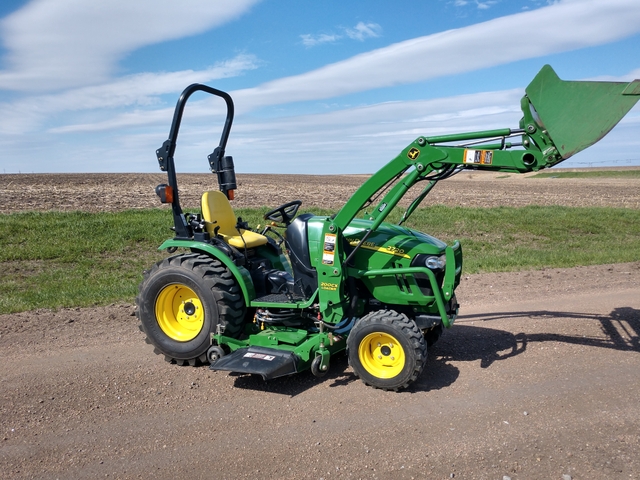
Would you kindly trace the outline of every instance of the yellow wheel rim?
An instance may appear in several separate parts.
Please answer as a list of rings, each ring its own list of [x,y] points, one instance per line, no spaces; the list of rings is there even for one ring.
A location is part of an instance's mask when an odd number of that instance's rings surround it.
[[[367,372],[373,376],[379,378],[387,379],[392,378],[400,374],[405,365],[405,353],[402,347],[395,337],[389,334],[381,332],[376,332],[368,335],[359,343],[358,354],[360,362]]]
[[[190,288],[181,284],[172,284],[163,288],[160,292],[156,300],[155,309],[156,318],[159,326],[164,333],[173,340],[184,342],[192,340],[200,333],[204,325],[204,310],[201,301],[195,292]]]

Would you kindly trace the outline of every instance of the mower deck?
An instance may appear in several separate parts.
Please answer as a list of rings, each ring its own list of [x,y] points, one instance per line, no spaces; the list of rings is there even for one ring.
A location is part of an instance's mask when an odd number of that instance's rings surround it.
[[[221,358],[209,366],[210,370],[217,370],[248,374],[254,374],[261,375],[264,380],[266,380],[297,373],[297,366],[299,359],[293,352],[266,347],[254,346],[241,348],[232,353]]]

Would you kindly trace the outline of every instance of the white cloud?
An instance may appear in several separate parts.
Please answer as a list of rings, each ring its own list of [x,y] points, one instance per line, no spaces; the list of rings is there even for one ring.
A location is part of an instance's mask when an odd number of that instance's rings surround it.
[[[487,1],[474,0],[475,6],[480,10],[487,10],[500,1],[496,0],[485,0]],[[453,4],[456,7],[465,7],[472,3],[467,0],[454,0]]]
[[[334,97],[372,89],[416,82],[448,75],[458,74],[508,63],[612,42],[640,32],[640,10],[637,6],[637,0],[566,0],[547,7],[503,17],[466,27],[408,40],[375,50],[299,75],[280,79],[234,93],[243,105],[260,106]]]
[[[333,43],[343,37],[341,35],[333,34],[319,34],[315,35],[309,34],[304,34],[300,35],[303,45],[308,47],[312,47],[320,44],[329,43]]]
[[[482,10],[486,10],[490,8],[498,2],[496,1],[485,1],[483,2],[476,0],[476,4],[478,9]]]
[[[380,36],[382,31],[381,26],[375,23],[368,23],[360,22],[352,29],[346,29],[346,34],[349,38],[361,41],[363,41],[368,38],[375,38]]]
[[[502,128],[517,128],[521,116],[520,103],[525,88],[488,92],[436,99],[389,102],[361,107],[343,109],[316,115],[301,115],[268,119],[253,119],[248,115],[242,115],[236,122],[226,152],[234,156],[237,172],[245,172],[326,174],[343,173],[373,173],[393,158],[407,145],[420,135],[430,136]],[[595,146],[573,157],[569,162],[596,162],[600,159],[625,160],[622,146],[630,143],[632,152],[639,142],[636,134],[640,117],[639,104],[614,130]],[[196,123],[184,125],[188,133],[177,152],[182,171],[206,171],[206,155],[214,145],[208,132],[201,125],[211,125],[199,118]],[[157,140],[148,147],[150,152],[156,146]]]
[[[412,39],[375,50],[300,75],[278,79],[255,87],[231,92],[238,112],[246,112],[262,106],[336,97],[366,90],[422,81],[432,78],[462,73],[520,60],[609,42],[640,31],[640,10],[635,7],[635,0],[591,0],[587,2],[565,0],[564,2],[540,9],[508,16],[463,28]],[[154,113],[139,111],[95,122],[61,127],[55,131],[64,132],[98,130],[143,124],[146,114],[150,123],[159,119]],[[430,61],[415,61],[421,57]]]
[[[5,47],[9,52],[5,60],[8,68],[0,72],[0,88],[18,90],[46,89],[54,90],[103,82],[113,73],[117,62],[128,52],[147,45],[196,34],[230,21],[248,11],[258,0],[183,0],[179,2],[171,0],[33,0],[23,8],[4,18],[0,24],[0,33]]]
[[[544,8],[390,45],[316,70],[231,93],[236,103],[236,121],[228,153],[246,160],[237,162],[239,171],[292,171],[303,173],[373,172],[419,134],[431,135],[517,125],[520,90],[426,101],[394,102],[318,115],[259,120],[250,118],[249,112],[263,106],[326,98],[468,72],[521,60],[612,42],[640,32],[640,11],[635,0],[566,0]],[[15,54],[28,51],[26,37],[9,35],[6,26],[16,22],[11,15],[0,26],[4,40],[10,39],[8,69],[0,73],[0,88],[19,85],[27,91],[43,79],[62,92],[20,97],[16,92],[18,100],[0,105],[0,139],[9,171],[106,171],[140,171],[155,167],[153,152],[170,124],[175,98],[167,105],[159,96],[181,90],[185,85],[239,74],[260,65],[256,58],[244,54],[202,70],[140,74],[111,80],[115,63],[124,52],[155,40],[148,32],[108,48],[91,37],[90,47],[96,46],[96,55],[108,59],[87,75],[76,78],[88,65],[74,65],[72,56],[64,55],[60,70],[65,76],[54,84],[54,61],[47,60],[40,66],[36,55],[26,55],[23,63],[15,61]],[[190,151],[191,127],[204,117],[217,113],[211,102],[190,101],[181,147]],[[638,106],[616,130],[622,137],[636,139]],[[229,21],[256,1],[210,2],[229,7],[220,14]],[[380,33],[370,23],[351,29],[364,39]],[[606,147],[610,159],[618,148],[606,138],[587,153]],[[206,171],[206,154],[182,170]],[[184,35],[195,33],[200,27],[185,20]],[[51,5],[51,0],[39,0],[28,5],[26,9]],[[156,17],[147,23],[155,27],[173,24]],[[60,4],[76,6],[94,4],[72,0],[59,0]],[[159,2],[138,1],[154,13]],[[53,50],[32,41],[31,46],[50,54]],[[123,9],[124,0],[114,0],[107,3]],[[60,33],[58,27],[46,27],[45,34]],[[64,163],[42,162],[53,157],[64,158]],[[159,42],[175,32],[160,31]],[[202,143],[212,145],[210,130]],[[208,25],[224,21],[210,16]],[[637,71],[627,76],[627,81],[640,76]],[[87,35],[105,35],[102,30]],[[346,38],[346,28],[338,34]],[[73,110],[72,118],[63,114]],[[53,38],[52,46],[61,42]]]
[[[354,28],[341,28],[342,33],[338,34],[334,33],[329,34],[325,33],[319,34],[304,34],[300,35],[303,45],[307,47],[312,47],[323,44],[330,43],[334,43],[345,37],[345,36],[354,40],[363,41],[369,38],[379,37],[382,31],[382,27],[375,23],[369,23],[359,22]]]
[[[233,59],[219,63],[205,70],[195,71],[191,70],[159,73],[144,73],[122,77],[109,83],[66,90],[60,93],[31,96],[11,103],[0,104],[0,110],[5,113],[0,119],[0,132],[7,134],[15,134],[34,129],[49,115],[72,111],[79,111],[99,109],[112,109],[129,106],[138,107],[153,106],[162,103],[158,97],[164,94],[178,92],[191,83],[205,83],[215,80],[239,75],[248,70],[257,68],[258,61],[252,55],[239,55]],[[92,131],[112,129],[122,125],[122,120],[116,117],[108,120],[96,121],[95,116],[90,124],[68,125],[51,129],[52,132]],[[133,111],[124,115],[127,125],[146,123],[153,123],[153,118],[158,118],[158,111]],[[160,118],[164,119],[166,115],[160,113]],[[101,116],[96,112],[97,118]]]

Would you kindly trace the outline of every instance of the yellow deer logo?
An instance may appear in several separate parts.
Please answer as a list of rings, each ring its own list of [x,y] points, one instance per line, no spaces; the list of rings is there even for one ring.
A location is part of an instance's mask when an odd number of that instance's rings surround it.
[[[407,155],[411,160],[415,160],[419,157],[420,153],[420,150],[414,147],[409,150]]]

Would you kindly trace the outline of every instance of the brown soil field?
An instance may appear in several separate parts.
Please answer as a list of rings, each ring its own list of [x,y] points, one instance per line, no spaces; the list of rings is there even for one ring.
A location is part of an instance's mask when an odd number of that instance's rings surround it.
[[[40,310],[0,316],[0,478],[50,479],[129,478],[456,479],[560,479],[640,479],[640,260],[634,263],[524,272],[465,275],[458,291],[462,315],[430,351],[426,371],[408,390],[396,393],[373,390],[357,380],[344,357],[335,357],[328,375],[320,380],[307,372],[265,383],[261,379],[168,364],[145,343],[129,303],[83,309]],[[627,179],[534,179],[530,175],[510,176],[463,173],[437,186],[425,203],[469,206],[580,205],[640,208],[640,181]],[[153,208],[160,205],[152,189],[166,178],[158,174],[0,175],[0,213],[45,210],[112,211],[133,208]],[[305,204],[335,208],[346,200],[367,176],[287,176],[239,174],[237,206],[274,206],[299,197]],[[215,186],[213,174],[179,176],[183,207],[196,208],[201,191]]]
[[[623,178],[534,178],[534,174],[508,175],[485,172],[463,172],[448,180],[438,183],[422,205],[439,204],[454,206],[498,206],[553,205],[640,208],[640,183],[637,179]],[[115,211],[134,208],[156,208],[161,204],[154,192],[156,185],[167,182],[165,174],[0,174],[0,213],[36,210],[52,210]],[[363,175],[293,175],[237,174],[238,188],[234,207],[276,206],[295,199],[303,200],[303,205],[338,209],[369,176]],[[178,175],[180,200],[184,209],[197,208],[203,191],[217,188],[217,178],[211,173]],[[404,199],[412,198],[411,192]]]

